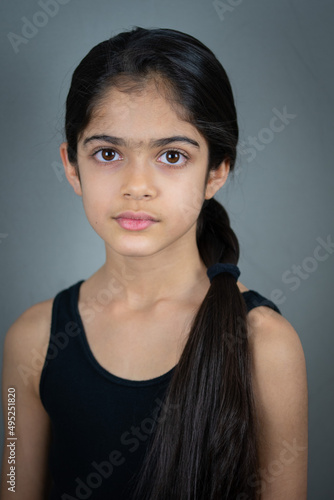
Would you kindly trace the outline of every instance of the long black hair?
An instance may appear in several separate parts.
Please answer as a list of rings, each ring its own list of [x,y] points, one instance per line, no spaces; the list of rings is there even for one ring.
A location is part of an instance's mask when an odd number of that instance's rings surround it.
[[[166,393],[166,405],[174,409],[156,425],[132,498],[150,500],[214,500],[246,498],[250,500],[256,498],[254,486],[258,468],[257,433],[251,378],[251,360],[247,338],[246,310],[245,304],[233,277],[228,274],[221,274],[214,279],[193,321],[187,341]],[[145,29],[137,28],[121,33],[95,46],[81,62],[74,72],[66,104],[66,133],[69,161],[77,167],[77,142],[92,117],[94,110],[109,89],[114,86],[128,92],[145,84],[148,78],[161,78],[176,109],[182,110],[184,119],[192,123],[207,141],[209,149],[208,171],[218,168],[222,161],[228,160],[232,171],[235,164],[238,135],[237,117],[232,90],[225,70],[212,52],[194,37],[172,29]],[[205,200],[197,221],[197,244],[201,258],[207,267],[217,262],[238,263],[239,246],[225,210],[215,199]]]

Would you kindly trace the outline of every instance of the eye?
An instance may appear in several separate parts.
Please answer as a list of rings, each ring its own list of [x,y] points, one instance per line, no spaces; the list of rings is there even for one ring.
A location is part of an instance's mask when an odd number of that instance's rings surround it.
[[[159,157],[158,160],[159,161],[168,165],[176,167],[180,167],[185,166],[189,158],[186,154],[180,151],[176,150],[168,150]]]
[[[120,154],[113,149],[103,148],[101,148],[92,155],[99,161],[103,163],[112,162],[121,159],[121,158]]]

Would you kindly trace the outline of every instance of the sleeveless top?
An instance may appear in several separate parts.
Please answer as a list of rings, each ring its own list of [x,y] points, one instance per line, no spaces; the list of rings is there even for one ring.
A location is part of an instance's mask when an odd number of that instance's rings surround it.
[[[98,363],[93,354],[88,343],[78,308],[79,290],[83,280],[57,294],[53,302],[50,340],[40,380],[40,395],[42,403],[50,417],[52,430],[52,439],[49,457],[49,466],[52,477],[52,487],[49,500],[77,500],[81,499],[100,500],[130,500],[130,489],[135,475],[140,469],[149,440],[160,414],[165,411],[163,400],[174,369],[156,378],[142,381],[123,379],[109,372]],[[251,289],[242,293],[248,311],[258,306],[267,306],[280,313],[275,304]]]

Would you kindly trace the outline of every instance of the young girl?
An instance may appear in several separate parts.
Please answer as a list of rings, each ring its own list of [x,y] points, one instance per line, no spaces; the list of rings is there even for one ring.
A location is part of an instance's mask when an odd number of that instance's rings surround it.
[[[2,499],[33,500],[106,499],[185,500],[306,499],[307,443],[307,393],[304,354],[297,334],[272,302],[238,282],[239,246],[225,210],[214,198],[235,165],[238,132],[236,112],[228,75],[211,51],[195,38],[172,29],[135,29],[118,35],[94,47],[75,70],[67,100],[66,117],[66,140],[59,149],[68,181],[82,199],[87,218],[106,246],[106,262],[95,274],[24,312],[6,335],[3,371],[3,400],[7,425],[8,388],[16,389],[15,466],[10,470],[10,446],[3,447]],[[15,485],[15,496],[11,490],[11,479]]]

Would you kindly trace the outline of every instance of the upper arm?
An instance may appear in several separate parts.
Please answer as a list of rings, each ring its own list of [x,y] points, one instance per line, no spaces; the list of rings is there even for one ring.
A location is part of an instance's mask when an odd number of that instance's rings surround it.
[[[265,307],[259,307],[249,313],[249,337],[253,360],[253,385],[258,424],[258,434],[260,471],[260,480],[257,486],[261,493],[261,500],[305,500],[307,495],[307,458],[308,436],[307,423],[308,419],[307,382],[305,360],[303,350],[298,335],[288,321],[276,313]]]
[[[48,301],[34,306],[21,315],[8,331],[5,339],[2,374],[2,398],[4,422],[4,443],[2,469],[2,479],[1,496],[2,500],[13,497],[13,493],[8,491],[7,474],[11,471],[10,466],[15,467],[15,499],[20,500],[41,500],[45,498],[46,491],[49,487],[49,478],[47,466],[48,461],[47,457],[50,438],[50,422],[39,396],[39,384],[42,362],[36,364],[36,352],[40,360],[45,358],[50,327],[51,303]],[[7,426],[8,394],[8,388],[15,388],[15,436],[9,436],[9,431]],[[12,440],[12,454],[6,445],[11,442],[7,437],[17,437]]]

